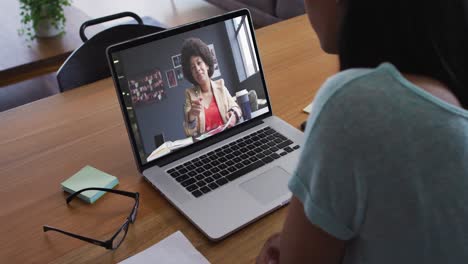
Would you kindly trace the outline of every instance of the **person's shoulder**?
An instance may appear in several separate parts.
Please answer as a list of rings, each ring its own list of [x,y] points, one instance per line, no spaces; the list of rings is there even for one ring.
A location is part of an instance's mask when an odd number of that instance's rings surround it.
[[[187,94],[195,94],[196,87],[194,86],[191,87],[187,88],[186,87],[185,92]]]
[[[404,89],[400,89],[398,82],[393,77],[392,70],[387,69],[392,66],[382,64],[376,68],[358,69],[351,69],[340,72],[329,78],[322,86],[317,93],[312,103],[311,113],[308,120],[308,124],[317,124],[318,119],[327,126],[333,126],[338,123],[340,127],[345,127],[353,131],[358,135],[364,133],[369,124],[378,125],[374,122],[380,122],[385,123],[386,113],[388,108],[392,108],[395,103],[395,97],[399,98],[403,98],[405,94],[397,95],[395,93],[404,93]],[[307,128],[312,127],[308,125]]]
[[[385,63],[375,68],[355,68],[342,71],[328,78],[319,90],[314,100],[315,109],[322,109],[324,105],[331,101],[333,101],[338,104],[345,104],[356,103],[356,100],[371,103],[372,98],[369,98],[369,91],[375,92],[386,88],[394,83],[392,78],[390,76],[395,69],[391,64]]]
[[[219,79],[211,81],[213,82],[213,88],[216,89],[220,89],[224,88],[225,84],[224,79],[221,78]]]
[[[321,99],[319,100],[326,101],[331,98],[336,97],[338,93],[344,90],[348,90],[353,88],[360,87],[370,79],[373,78],[373,74],[375,73],[375,69],[363,68],[355,68],[342,71],[328,78],[319,90],[316,97],[316,100]]]

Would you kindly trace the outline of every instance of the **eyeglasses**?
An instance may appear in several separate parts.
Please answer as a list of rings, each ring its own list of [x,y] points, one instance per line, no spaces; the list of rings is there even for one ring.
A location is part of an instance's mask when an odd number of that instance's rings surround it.
[[[122,242],[125,238],[128,230],[129,224],[135,222],[139,205],[139,192],[128,192],[124,191],[105,188],[85,188],[74,193],[67,197],[66,201],[68,205],[78,194],[79,194],[85,191],[94,190],[101,191],[105,191],[111,193],[123,195],[129,197],[135,198],[135,204],[130,214],[127,218],[125,222],[110,239],[106,241],[102,241],[91,238],[86,237],[75,234],[53,227],[45,225],[43,227],[43,232],[52,231],[56,231],[61,233],[84,241],[113,250],[118,248]]]

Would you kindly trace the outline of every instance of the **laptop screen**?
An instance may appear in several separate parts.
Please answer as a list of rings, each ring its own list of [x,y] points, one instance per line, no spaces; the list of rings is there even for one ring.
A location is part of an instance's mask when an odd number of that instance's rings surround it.
[[[270,112],[270,106],[250,20],[247,12],[243,9],[238,16],[227,15],[163,32],[160,37],[156,35],[147,37],[126,43],[124,48],[111,47],[109,51],[109,59],[121,105],[126,119],[128,131],[141,166],[220,135],[265,114]]]

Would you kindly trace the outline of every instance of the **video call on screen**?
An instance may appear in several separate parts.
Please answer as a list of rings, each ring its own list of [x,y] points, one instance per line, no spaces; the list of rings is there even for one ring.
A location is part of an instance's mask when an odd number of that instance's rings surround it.
[[[120,92],[123,99],[133,136],[142,165],[216,134],[269,111],[266,100],[266,93],[260,72],[248,18],[240,16],[232,19],[117,52],[111,55],[118,78]]]

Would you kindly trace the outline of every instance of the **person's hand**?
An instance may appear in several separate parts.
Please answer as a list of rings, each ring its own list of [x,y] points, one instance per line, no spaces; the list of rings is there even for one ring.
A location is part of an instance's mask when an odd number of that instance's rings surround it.
[[[188,113],[189,117],[189,121],[193,122],[195,119],[195,118],[199,116],[202,110],[201,98],[197,99],[199,100],[191,100],[191,107]]]
[[[256,264],[278,264],[279,262],[279,258],[280,254],[279,250],[280,244],[280,233],[277,233],[268,238],[263,247],[259,255],[256,260]]]
[[[230,121],[228,120],[232,117],[231,116],[233,117],[229,124],[228,123],[228,127],[232,127],[237,123],[237,119],[235,113],[234,115],[233,111],[228,111],[226,115],[227,120]]]

